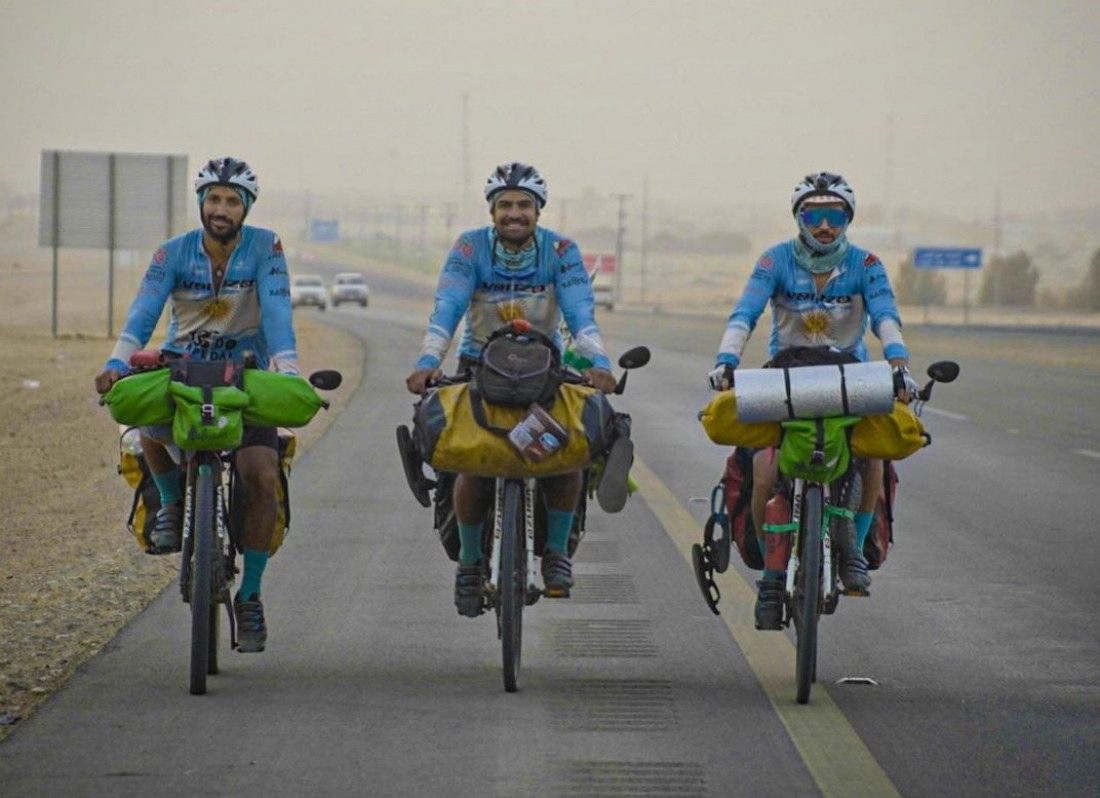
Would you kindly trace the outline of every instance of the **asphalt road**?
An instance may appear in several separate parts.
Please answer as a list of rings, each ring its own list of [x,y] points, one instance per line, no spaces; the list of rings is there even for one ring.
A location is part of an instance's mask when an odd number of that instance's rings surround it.
[[[363,795],[380,796],[1093,796],[1100,793],[1100,622],[1095,611],[1099,562],[1089,501],[1100,481],[1100,425],[1095,415],[1098,373],[985,358],[963,359],[959,382],[938,388],[925,416],[934,445],[901,464],[895,547],[866,599],[847,599],[820,627],[819,682],[807,707],[794,703],[793,649],[787,635],[751,630],[752,573],[737,564],[720,577],[722,617],[711,615],[698,593],[685,551],[701,534],[708,496],[728,453],[708,442],[695,419],[718,331],[712,321],[654,319],[615,312],[603,322],[612,352],[646,342],[655,355],[614,404],[633,415],[641,490],[616,517],[593,509],[577,559],[578,588],[570,601],[541,601],[525,614],[524,663],[519,693],[504,693],[494,620],[459,618],[451,603],[453,569],[402,477],[392,431],[412,413],[402,382],[422,337],[424,287],[395,284],[404,298],[391,300],[373,275],[371,307],[330,309],[325,317],[364,338],[365,379],[343,414],[293,469],[293,532],[264,577],[271,638],[263,655],[222,654],[223,670],[203,698],[187,694],[188,614],[172,586],[0,748],[0,791],[5,796]],[[847,676],[875,683],[838,683]]]

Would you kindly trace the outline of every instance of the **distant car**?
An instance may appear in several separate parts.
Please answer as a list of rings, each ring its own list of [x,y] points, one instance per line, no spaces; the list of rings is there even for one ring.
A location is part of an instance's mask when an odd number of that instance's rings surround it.
[[[292,278],[290,287],[292,306],[296,308],[300,306],[310,305],[315,306],[323,311],[327,308],[328,297],[323,279],[317,275],[299,275]]]
[[[614,288],[612,284],[595,281],[592,286],[596,307],[603,306],[609,311],[613,310],[615,301]]]
[[[332,305],[336,307],[342,302],[356,302],[362,307],[367,307],[369,302],[369,288],[362,273],[341,273],[336,275],[335,279],[330,289],[330,293]]]

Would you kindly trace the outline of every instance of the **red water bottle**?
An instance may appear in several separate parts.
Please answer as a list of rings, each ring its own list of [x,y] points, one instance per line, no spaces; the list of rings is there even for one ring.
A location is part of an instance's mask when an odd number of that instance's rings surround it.
[[[765,537],[765,570],[786,572],[790,554],[792,525],[790,504],[784,493],[776,493],[768,502],[765,509],[764,533]]]

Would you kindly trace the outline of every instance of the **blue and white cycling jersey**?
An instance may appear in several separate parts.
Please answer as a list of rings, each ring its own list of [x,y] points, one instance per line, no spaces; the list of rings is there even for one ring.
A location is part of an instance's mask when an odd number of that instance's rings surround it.
[[[273,231],[243,225],[237,245],[231,254],[220,289],[214,290],[211,262],[203,246],[203,230],[197,229],[171,239],[156,250],[128,312],[124,328],[105,368],[127,372],[130,354],[150,341],[167,301],[171,306],[170,317],[162,350],[197,360],[241,360],[246,353],[253,353],[260,368],[271,366],[282,373],[298,374],[298,365],[287,269],[281,241]]]
[[[435,302],[416,368],[438,368],[449,350],[459,323],[465,315],[466,321],[457,355],[477,359],[490,334],[505,323],[521,317],[530,321],[533,327],[561,344],[559,326],[563,317],[572,336],[575,349],[599,368],[610,369],[611,365],[604,349],[595,317],[594,299],[580,250],[574,242],[550,230],[537,227],[535,233],[536,257],[531,268],[511,271],[493,257],[494,227],[487,226],[463,233],[457,240],[445,263],[436,289]]]
[[[850,244],[846,259],[838,265],[821,291],[817,290],[812,273],[796,264],[793,239],[769,248],[758,260],[746,286],[729,319],[720,345],[717,363],[737,367],[746,343],[760,316],[770,301],[772,316],[769,357],[784,349],[795,346],[831,346],[851,353],[862,361],[868,359],[864,338],[869,320],[872,332],[882,341],[885,359],[909,357],[901,333],[901,322],[891,286],[884,265],[873,253]]]

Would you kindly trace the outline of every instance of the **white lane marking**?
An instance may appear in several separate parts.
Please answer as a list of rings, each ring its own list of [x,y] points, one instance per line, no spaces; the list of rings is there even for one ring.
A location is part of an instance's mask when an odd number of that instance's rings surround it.
[[[953,413],[936,408],[925,406],[922,410],[922,414],[927,413],[957,421],[963,421],[968,420],[969,416],[960,414]]]
[[[1075,453],[1088,457],[1096,459],[1100,459],[1100,452],[1084,449],[1076,449]]]

